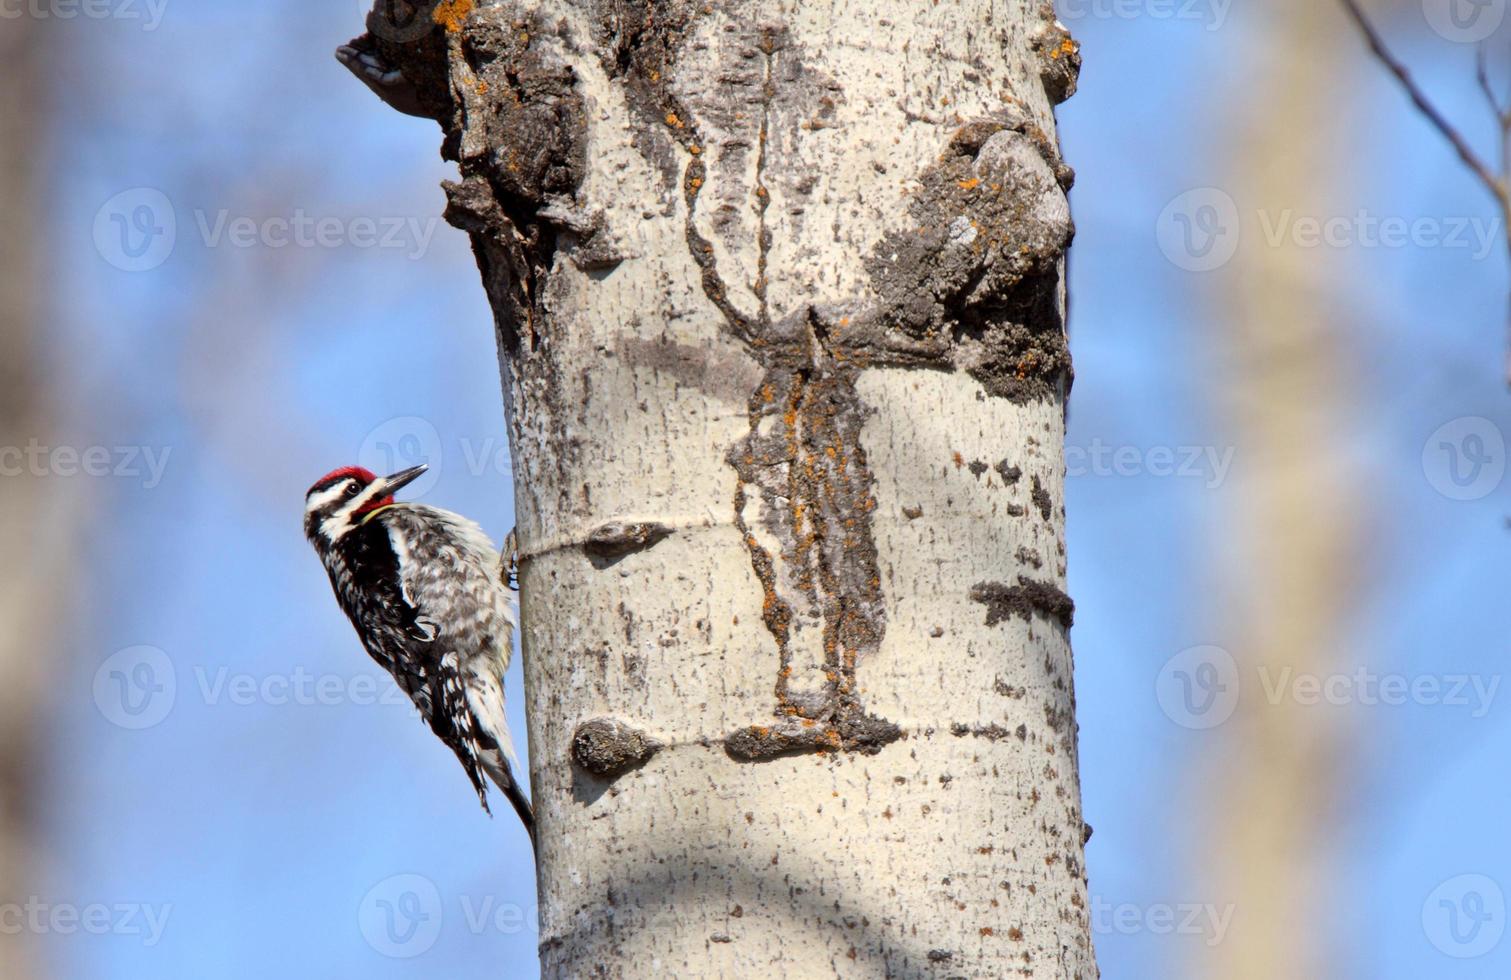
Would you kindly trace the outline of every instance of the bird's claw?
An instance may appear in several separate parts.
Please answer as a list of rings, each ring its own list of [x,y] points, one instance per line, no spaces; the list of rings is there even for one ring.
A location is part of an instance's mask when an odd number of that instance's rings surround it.
[[[508,588],[516,592],[518,591],[518,546],[516,532],[512,529],[506,537],[502,553],[502,564],[504,581]]]
[[[370,36],[364,35],[336,48],[335,58],[381,99],[396,110],[409,115],[427,118],[433,118],[422,106],[418,91],[397,67],[390,64],[375,50]]]

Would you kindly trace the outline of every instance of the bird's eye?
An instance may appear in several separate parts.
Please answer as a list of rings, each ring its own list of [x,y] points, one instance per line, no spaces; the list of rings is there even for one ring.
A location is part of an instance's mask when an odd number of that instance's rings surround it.
[[[359,484],[353,482],[348,484],[345,493],[347,497],[354,497],[359,493],[361,488]]]

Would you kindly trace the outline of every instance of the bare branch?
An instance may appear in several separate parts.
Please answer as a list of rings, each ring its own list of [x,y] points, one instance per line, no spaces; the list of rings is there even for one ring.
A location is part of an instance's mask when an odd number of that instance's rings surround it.
[[[1495,197],[1504,213],[1511,212],[1511,198],[1504,180],[1494,174],[1489,166],[1481,160],[1462,135],[1432,103],[1411,77],[1406,67],[1389,52],[1380,36],[1363,12],[1356,0],[1340,0],[1363,34],[1373,54],[1397,79],[1422,115],[1435,127],[1452,146],[1463,162]]]
[[[1481,90],[1497,119],[1503,132],[1511,125],[1511,109],[1504,108],[1493,90],[1489,76],[1487,60],[1487,51],[1485,45],[1481,44],[1477,49],[1476,56],[1476,78]]]

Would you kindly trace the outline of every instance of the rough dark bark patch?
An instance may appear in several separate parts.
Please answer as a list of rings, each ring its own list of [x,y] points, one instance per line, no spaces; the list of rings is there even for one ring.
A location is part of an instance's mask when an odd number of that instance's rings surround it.
[[[971,588],[970,599],[987,606],[986,625],[992,626],[1016,616],[1028,622],[1036,613],[1060,624],[1063,628],[1068,629],[1073,625],[1074,602],[1064,591],[1050,583],[1019,575],[1015,587],[996,582],[980,582]]]
[[[1025,546],[1020,545],[1015,552],[1015,558],[1020,562],[1024,564],[1031,565],[1036,569],[1040,569],[1043,565],[1043,561],[1038,552]]]
[[[690,127],[691,118],[670,91],[669,84],[682,40],[692,19],[702,13],[706,4],[689,0],[598,0],[595,9],[599,34],[595,47],[603,54],[600,60],[608,74],[623,83],[628,105],[648,125],[636,127],[631,135],[638,151],[658,168],[668,187],[677,185],[680,167],[678,147],[692,145],[699,139],[695,129]]]
[[[1037,475],[1032,478],[1031,498],[1045,522],[1050,521],[1053,508],[1052,501],[1048,492]]]
[[[1055,19],[1053,4],[1046,4],[1043,13],[1046,22],[1035,32],[1030,44],[1038,62],[1041,83],[1051,104],[1059,105],[1075,94],[1082,62],[1080,46],[1070,35],[1066,27]]]
[[[543,321],[544,282],[559,248],[564,248],[586,268],[599,268],[616,260],[601,247],[598,218],[580,211],[575,198],[586,168],[586,120],[575,73],[560,52],[571,44],[563,25],[546,22],[537,12],[503,20],[492,16],[472,17],[473,0],[408,4],[386,0],[368,18],[369,35],[361,40],[402,71],[422,105],[441,122],[445,135],[441,155],[459,164],[462,180],[443,184],[448,194],[447,220],[470,235],[485,287],[489,289],[502,351],[514,352],[523,337],[532,347]],[[396,6],[413,7],[414,13],[395,22],[390,12]]]
[[[572,743],[572,756],[577,765],[596,776],[603,778],[613,778],[644,764],[661,748],[660,744],[637,729],[613,718],[598,718],[581,723],[575,731]]]
[[[788,719],[775,722],[769,726],[750,726],[730,734],[724,741],[726,751],[733,758],[743,761],[759,761],[796,753],[846,750],[875,755],[886,745],[903,737],[900,728],[891,722],[863,713],[856,704],[853,710],[834,712],[835,716],[823,723],[807,719]]]
[[[916,227],[885,235],[865,262],[880,306],[861,320],[867,343],[876,361],[966,370],[991,394],[1020,402],[1059,397],[1070,384],[1071,366],[1061,310],[1061,259],[1074,234],[1064,193],[1073,177],[1046,136],[1013,106],[997,116],[961,126],[940,159],[920,175],[921,186],[908,208]]]
[[[996,741],[1015,736],[1021,741],[1026,740],[1027,735],[1026,726],[1020,725],[1017,731],[1013,732],[995,723],[982,726],[973,726],[963,723],[954,723],[951,727],[951,734],[957,737],[964,737],[968,736],[984,738],[989,741]]]

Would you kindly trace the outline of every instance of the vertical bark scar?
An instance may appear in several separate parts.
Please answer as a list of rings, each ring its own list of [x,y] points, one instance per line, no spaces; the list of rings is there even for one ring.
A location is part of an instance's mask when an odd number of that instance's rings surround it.
[[[834,340],[829,325],[810,308],[795,341],[762,346],[767,375],[750,399],[750,432],[728,455],[740,478],[734,501],[736,517],[763,591],[763,618],[778,647],[774,722],[741,728],[725,739],[726,750],[736,759],[757,760],[794,752],[841,750],[874,752],[903,734],[896,725],[867,713],[857,692],[856,669],[861,656],[878,648],[885,629],[885,606],[870,516],[876,506],[872,476],[859,436],[868,413],[854,386],[862,362]],[[801,661],[803,632],[818,629],[817,649]],[[757,525],[775,545],[768,549],[756,535]]]
[[[770,325],[770,313],[767,292],[767,270],[771,238],[766,219],[771,197],[765,182],[765,173],[772,104],[774,97],[773,71],[776,49],[776,32],[767,29],[762,35],[760,48],[764,56],[764,76],[762,82],[762,112],[759,131],[755,178],[756,208],[758,219],[757,256],[757,274],[753,289],[759,301],[763,328]]]
[[[776,100],[776,63],[787,43],[784,28],[762,26],[754,43],[765,59],[758,83],[760,110],[753,189],[756,218],[756,277],[750,288],[759,305],[754,315],[741,312],[732,302],[712,244],[697,228],[698,204],[710,178],[709,152],[698,121],[666,91],[660,94],[665,123],[690,156],[683,173],[687,248],[700,271],[703,291],[724,320],[727,333],[762,365],[763,376],[748,400],[750,431],[726,457],[739,476],[733,502],[734,516],[762,591],[762,619],[779,652],[772,722],[740,729],[725,740],[732,757],[751,760],[797,751],[856,750],[874,752],[902,735],[898,726],[866,714],[856,693],[855,670],[860,656],[877,648],[884,630],[885,610],[870,519],[872,478],[859,439],[867,412],[854,385],[865,360],[860,350],[835,342],[833,326],[811,307],[774,322],[769,303],[771,232],[767,219],[772,196],[766,182]],[[800,661],[799,649],[815,632],[818,641]]]

